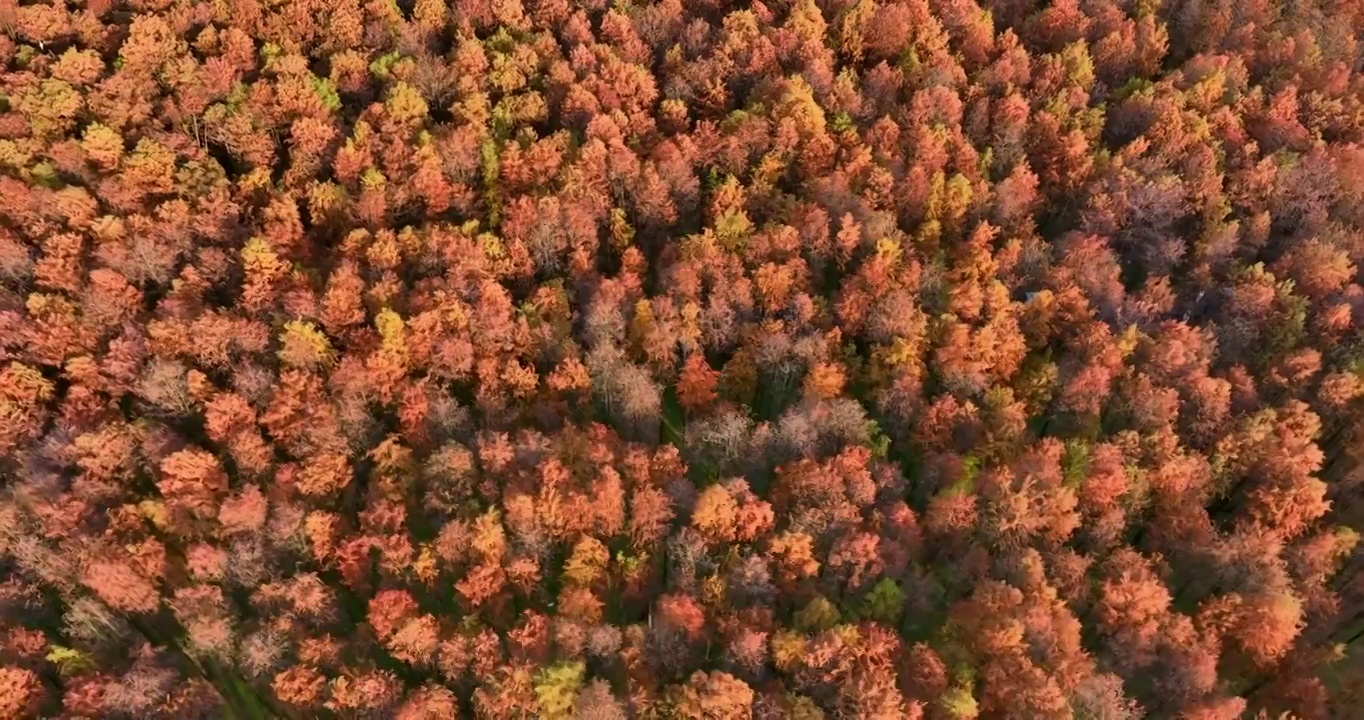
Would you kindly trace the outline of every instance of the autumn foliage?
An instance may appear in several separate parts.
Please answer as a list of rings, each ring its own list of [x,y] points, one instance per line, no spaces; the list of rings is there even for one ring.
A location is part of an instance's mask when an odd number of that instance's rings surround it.
[[[1364,699],[1364,342],[1364,6],[1355,0],[325,0],[0,0],[0,718],[433,718],[1091,720],[1358,717]]]

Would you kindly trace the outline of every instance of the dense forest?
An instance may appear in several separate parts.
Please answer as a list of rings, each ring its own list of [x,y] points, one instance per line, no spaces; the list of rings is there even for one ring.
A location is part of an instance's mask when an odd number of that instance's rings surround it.
[[[0,0],[0,718],[365,718],[1091,720],[1357,719],[1364,708],[1364,274],[1364,1],[1323,0]]]

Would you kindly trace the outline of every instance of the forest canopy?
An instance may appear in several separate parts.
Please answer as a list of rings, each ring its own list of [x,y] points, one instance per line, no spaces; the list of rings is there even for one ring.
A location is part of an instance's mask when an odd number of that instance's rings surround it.
[[[365,718],[1089,720],[1322,720],[1359,716],[1364,692],[1364,319],[1364,1],[1352,0],[0,0],[0,718]]]

